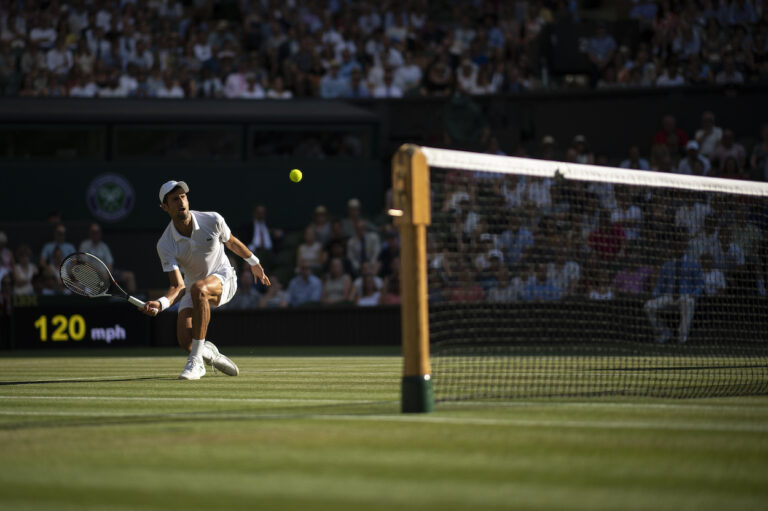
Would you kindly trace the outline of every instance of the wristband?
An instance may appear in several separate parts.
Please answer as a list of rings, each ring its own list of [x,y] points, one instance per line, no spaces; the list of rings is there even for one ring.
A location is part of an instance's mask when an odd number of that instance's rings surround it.
[[[250,257],[244,259],[250,266],[254,266],[259,265],[260,261],[253,253]]]
[[[160,304],[160,311],[162,311],[166,309],[170,306],[170,302],[168,298],[166,296],[162,296],[157,300]]]

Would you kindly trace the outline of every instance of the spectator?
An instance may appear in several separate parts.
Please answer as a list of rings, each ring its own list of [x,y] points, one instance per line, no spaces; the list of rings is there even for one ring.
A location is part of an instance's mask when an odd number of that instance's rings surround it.
[[[404,64],[394,72],[394,83],[399,89],[405,93],[416,88],[421,84],[423,73],[421,68],[416,63],[412,51],[406,51],[404,55]]]
[[[324,262],[323,251],[323,247],[321,243],[315,239],[314,230],[312,227],[307,227],[304,231],[304,235],[303,242],[297,247],[296,260],[299,261],[306,261],[310,266],[312,271],[316,273],[320,271]]]
[[[382,245],[379,255],[378,260],[381,275],[387,277],[397,270],[392,267],[395,262],[399,262],[400,248],[400,242],[398,233],[395,229],[386,230],[385,237],[385,241]]]
[[[79,246],[79,251],[89,253],[101,259],[107,266],[112,273],[116,280],[122,284],[128,293],[135,293],[136,289],[136,282],[134,272],[126,270],[115,269],[113,256],[110,249],[107,244],[102,241],[102,232],[99,223],[92,223],[89,228],[89,238],[81,242]]]
[[[735,136],[733,131],[729,129],[724,129],[720,145],[711,153],[710,158],[713,168],[722,171],[725,160],[730,157],[734,158],[739,171],[743,170],[746,162],[746,152],[743,145],[735,142]]]
[[[259,308],[282,308],[287,307],[289,300],[289,295],[284,289],[282,283],[277,276],[273,274],[270,278],[271,286],[268,287],[266,292],[261,299],[259,303]]]
[[[181,99],[185,98],[185,93],[180,84],[179,80],[173,79],[170,72],[163,73],[163,83],[157,91],[155,96],[158,98]]]
[[[586,164],[595,164],[594,155],[588,148],[586,137],[580,134],[574,137],[572,146],[575,151],[576,155],[575,163]]]
[[[699,154],[699,144],[694,140],[690,140],[686,145],[686,157],[680,160],[677,171],[682,174],[687,174],[708,175],[710,170],[710,163],[708,159]],[[700,164],[701,173],[696,173],[694,170],[696,161]]]
[[[624,160],[620,163],[620,167],[629,169],[644,170],[650,170],[650,166],[648,161],[640,156],[639,146],[634,145],[629,148],[628,158]]]
[[[266,96],[265,92],[260,83],[258,83],[257,78],[255,73],[246,73],[246,84],[245,89],[241,92],[239,97],[243,99],[265,99]]]
[[[719,144],[723,134],[723,130],[714,124],[715,120],[714,113],[707,111],[702,114],[701,123],[701,128],[695,132],[695,139],[699,145],[700,149],[700,154],[706,158],[710,158],[712,154]]]
[[[393,82],[393,73],[391,69],[387,68],[384,73],[383,83],[374,88],[373,93],[373,98],[400,98],[403,94],[402,90]]]
[[[330,99],[342,97],[346,93],[349,88],[349,80],[339,75],[340,66],[337,60],[333,60],[330,64],[329,70],[325,75],[320,82],[320,96],[323,98]]]
[[[356,198],[350,198],[347,204],[347,217],[341,220],[341,226],[344,238],[350,238],[354,236],[356,232],[356,227],[358,220],[363,220],[366,230],[374,230],[376,229],[375,225],[361,216],[361,202]]]
[[[750,160],[750,166],[755,172],[756,177],[761,180],[768,181],[768,123],[762,124],[760,135],[760,140],[753,148]]]
[[[555,249],[555,261],[549,265],[547,279],[551,281],[557,290],[557,297],[575,296],[581,276],[581,268],[570,245],[566,242],[561,242]]]
[[[13,253],[7,246],[8,240],[6,233],[0,230],[0,271],[3,271],[3,273],[9,272],[13,272],[15,264]]]
[[[30,295],[35,293],[32,285],[33,280],[38,274],[38,268],[35,264],[31,262],[32,256],[32,251],[28,245],[22,244],[17,249],[16,264],[14,265],[13,278],[15,284],[14,293],[18,295]]]
[[[725,290],[727,286],[726,279],[723,271],[713,266],[712,257],[708,254],[706,254],[701,257],[700,263],[702,268],[703,288],[705,294],[709,296],[718,294]]]
[[[675,256],[664,263],[658,276],[653,292],[654,297],[645,302],[644,308],[655,333],[657,343],[664,343],[668,341],[672,334],[669,328],[659,316],[661,310],[678,307],[680,311],[680,315],[677,339],[680,344],[684,344],[688,338],[695,307],[695,298],[701,294],[704,284],[701,266],[696,261],[688,259],[685,255],[684,233],[678,233],[675,250]]]
[[[340,258],[335,258],[330,261],[330,271],[326,274],[324,282],[321,301],[325,304],[336,304],[350,299],[352,292],[352,281],[350,275],[344,272],[342,261]]]
[[[679,71],[678,65],[673,58],[669,58],[665,67],[665,71],[657,78],[656,83],[657,87],[676,87],[685,85],[685,78]]]
[[[43,246],[40,257],[39,266],[44,269],[53,263],[54,250],[59,249],[61,252],[62,260],[76,251],[75,247],[70,243],[66,241],[66,227],[62,224],[58,224],[54,230],[54,240],[47,243]],[[58,274],[58,266],[56,266],[52,269]]]
[[[556,300],[560,298],[558,289],[552,280],[549,278],[547,265],[544,262],[540,261],[536,263],[529,262],[528,267],[527,276],[521,297],[523,301],[543,301]]]
[[[547,160],[556,160],[556,146],[554,137],[550,135],[546,135],[542,137],[540,149],[540,159]]]
[[[399,275],[391,275],[386,279],[383,287],[384,291],[380,293],[380,305],[401,305],[400,284],[400,279]]]
[[[273,258],[273,253],[278,250],[283,234],[282,229],[273,229],[269,228],[266,221],[267,213],[266,206],[262,204],[258,204],[253,208],[252,220],[241,227],[241,239],[255,255],[261,259],[270,260]],[[270,265],[267,261],[266,266]]]
[[[299,261],[297,271],[297,275],[290,281],[287,292],[290,305],[295,307],[307,304],[316,303],[320,302],[322,295],[322,281],[312,273],[311,267],[309,263],[305,261]]]
[[[587,45],[587,55],[595,70],[596,76],[599,76],[608,63],[613,59],[613,55],[617,47],[615,39],[608,33],[606,25],[599,22],[595,36],[589,39]]]
[[[625,231],[620,224],[611,222],[611,213],[607,210],[600,211],[598,228],[588,236],[588,246],[595,254],[599,260],[608,261],[615,261],[624,248],[626,237]]]
[[[313,212],[313,219],[310,225],[314,232],[315,239],[327,247],[331,237],[331,225],[328,221],[327,209],[322,205],[318,205]]]
[[[284,84],[283,78],[280,76],[276,76],[272,82],[271,88],[269,88],[266,94],[267,98],[272,99],[289,99],[293,97],[292,91],[285,89]]]
[[[611,212],[610,220],[612,224],[620,224],[624,229],[628,241],[635,241],[639,240],[642,229],[642,209],[637,205],[632,202],[632,198],[630,190],[625,187],[617,187],[615,192],[616,206]]]
[[[633,297],[647,296],[650,291],[651,279],[653,275],[653,268],[644,261],[644,258],[638,245],[630,245],[626,253],[622,263],[613,280],[613,288],[618,296]]]
[[[363,281],[366,276],[371,276],[376,290],[381,290],[383,286],[383,280],[375,274],[375,266],[368,262],[361,264],[359,276],[353,281],[352,290],[352,297],[355,298],[361,296]]]
[[[355,234],[347,241],[347,255],[353,266],[355,273],[359,273],[362,262],[370,262],[374,267],[374,273],[378,273],[378,259],[381,247],[379,235],[375,232],[366,230],[366,224],[362,219],[358,219],[355,225]]]
[[[587,296],[589,300],[598,301],[612,300],[614,297],[614,292],[610,275],[610,271],[604,267],[600,267],[597,271],[596,277],[590,281],[589,288],[587,292]]]
[[[65,39],[58,39],[53,48],[48,51],[46,55],[47,63],[47,70],[58,75],[66,75],[74,65],[74,58],[72,52],[67,48]]]
[[[674,116],[670,115],[664,115],[662,122],[662,128],[655,135],[653,141],[653,146],[658,146],[677,147],[681,150],[685,147],[688,141],[688,136],[684,131],[676,127],[676,120]]]
[[[715,77],[715,81],[717,84],[724,85],[740,84],[744,83],[744,77],[740,71],[736,67],[733,55],[726,55],[723,61],[723,68]]]
[[[368,87],[362,79],[362,74],[359,69],[355,69],[351,72],[348,90],[344,92],[344,97],[355,98],[368,98],[371,96]]]
[[[362,281],[362,290],[356,300],[356,306],[374,306],[379,305],[380,299],[380,291],[378,291],[374,283],[372,275],[366,275]]]
[[[249,265],[244,265],[240,272],[239,279],[239,284],[235,295],[232,299],[226,306],[228,309],[239,310],[249,310],[259,308],[262,297],[257,288],[254,282],[254,278]],[[270,277],[271,284],[274,285],[274,277]]]

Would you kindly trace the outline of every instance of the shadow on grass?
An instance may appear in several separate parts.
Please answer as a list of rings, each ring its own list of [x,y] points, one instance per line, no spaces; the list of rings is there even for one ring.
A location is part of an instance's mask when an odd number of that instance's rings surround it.
[[[293,420],[331,420],[348,416],[375,416],[400,414],[399,401],[371,401],[314,405],[302,405],[280,408],[246,408],[231,410],[210,410],[168,413],[131,414],[86,418],[79,417],[70,419],[45,421],[30,421],[0,424],[0,431],[39,429],[50,429],[88,427],[143,426],[160,425],[188,425],[212,422],[239,422]]]

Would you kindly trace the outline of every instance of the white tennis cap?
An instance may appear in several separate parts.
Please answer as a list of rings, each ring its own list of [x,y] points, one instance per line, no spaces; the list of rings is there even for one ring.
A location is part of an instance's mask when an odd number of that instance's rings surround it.
[[[176,187],[181,187],[185,193],[189,193],[189,187],[184,181],[180,181],[170,180],[165,183],[160,187],[159,196],[160,202],[162,203],[166,195]]]

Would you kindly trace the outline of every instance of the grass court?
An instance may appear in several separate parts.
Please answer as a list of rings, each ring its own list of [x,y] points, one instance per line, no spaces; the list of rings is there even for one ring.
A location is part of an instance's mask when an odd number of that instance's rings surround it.
[[[399,414],[399,385],[402,359],[393,352],[354,353],[343,350],[226,352],[240,365],[241,376],[234,378],[210,373],[198,383],[175,380],[185,363],[182,352],[157,350],[64,354],[0,353],[0,500],[3,509],[109,510],[314,509],[330,510],[635,509],[766,509],[768,500],[768,396],[679,400],[622,398],[511,401],[503,403],[439,403],[433,415]]]

